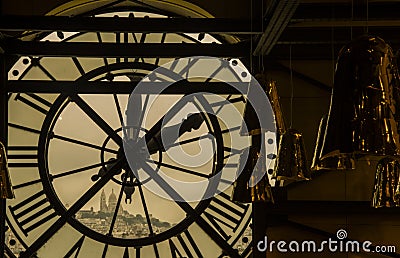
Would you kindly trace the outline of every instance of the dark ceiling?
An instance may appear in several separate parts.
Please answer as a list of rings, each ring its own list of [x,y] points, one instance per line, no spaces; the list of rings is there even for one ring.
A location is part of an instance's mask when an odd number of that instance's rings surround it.
[[[336,57],[339,49],[353,38],[368,33],[379,36],[389,43],[396,52],[400,47],[400,1],[358,0],[302,0],[298,1],[256,0],[249,1],[237,0],[222,1],[208,0],[191,0],[190,2],[204,9],[218,18],[251,19],[255,21],[260,21],[263,15],[264,21],[263,26],[255,26],[258,34],[253,35],[253,51],[258,44],[269,45],[271,49],[261,52],[275,60],[289,59],[289,52],[293,59],[331,60]],[[1,15],[43,15],[58,6],[69,1],[63,0],[15,0],[11,1],[1,1]],[[278,13],[275,21],[271,24],[275,14],[279,12],[280,8],[294,11],[291,13]],[[238,37],[245,41],[250,41],[250,35],[242,35]],[[260,41],[263,31],[266,38],[264,42]],[[7,31],[8,35],[14,32]],[[269,26],[272,31],[267,31]],[[130,0],[134,2],[140,1]]]

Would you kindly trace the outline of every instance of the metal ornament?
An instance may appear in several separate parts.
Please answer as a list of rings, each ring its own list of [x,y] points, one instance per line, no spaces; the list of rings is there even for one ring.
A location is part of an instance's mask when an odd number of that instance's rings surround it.
[[[257,202],[274,202],[267,172],[265,143],[264,134],[268,129],[258,115],[260,113],[258,109],[257,112],[250,103],[246,101],[243,118],[246,127],[242,126],[240,133],[242,135],[247,135],[251,136],[252,142],[251,147],[247,148],[243,150],[239,160],[238,172],[241,172],[233,185],[232,200],[235,201],[244,203]],[[269,84],[264,75],[258,74],[255,77],[263,89],[267,94],[268,98],[271,103],[272,111],[274,113],[277,127],[277,138],[282,130],[285,130],[282,113],[280,109],[279,100],[276,88],[275,82],[271,81]],[[247,97],[251,97],[256,92],[249,86]]]
[[[300,132],[294,129],[289,129],[286,133],[281,136],[276,164],[273,177],[279,180],[289,180],[294,181],[311,180],[311,174],[308,166],[304,142],[302,135]]]
[[[270,184],[268,176],[266,172],[266,160],[265,153],[261,150],[256,145],[252,145],[252,146],[245,149],[242,153],[239,160],[239,164],[238,168],[241,173],[235,182],[231,200],[243,203],[258,202],[274,202]],[[262,180],[258,180],[258,176],[262,176]],[[254,186],[253,182],[257,182],[258,181]]]
[[[275,127],[279,124],[277,124],[275,107],[276,103],[272,103],[272,99],[270,95],[269,95],[271,83],[268,83],[265,75],[257,74],[254,79],[255,80],[250,82],[248,87],[245,106],[243,116],[243,120],[246,127],[242,125],[242,126],[239,132],[241,136],[245,136],[258,135],[265,132],[270,131],[275,132]],[[268,101],[260,97],[261,92],[265,92],[271,105],[272,106],[267,105],[267,106],[258,105],[255,109],[251,103],[247,100],[251,99],[260,101]],[[270,117],[266,116],[268,114],[274,114],[275,118],[274,120],[274,124],[271,123]],[[261,86],[261,90],[256,88]],[[253,82],[256,81],[257,83]]]
[[[313,168],[322,169],[355,169],[355,157],[363,155],[399,155],[399,139],[398,130],[399,114],[398,110],[400,101],[398,88],[399,84],[399,76],[391,48],[380,37],[364,36],[355,40],[342,48],[339,55],[336,67],[335,78],[327,124],[325,130],[321,130],[317,142],[322,141],[321,150],[315,155],[319,160]]]
[[[7,162],[6,150],[3,144],[0,141],[0,198],[5,199],[11,199],[15,197],[13,191],[8,169]]]
[[[314,153],[312,161],[311,168],[313,170],[317,170],[321,168],[321,164],[319,155],[321,152],[323,141],[322,141],[324,136],[326,127],[327,119],[327,115],[325,115],[321,118],[318,130],[317,139],[315,146]]]
[[[388,207],[400,207],[400,164],[398,160],[392,157],[385,157],[378,162],[377,166],[374,186],[371,206],[375,208]]]
[[[286,131],[286,127],[282,111],[280,104],[279,97],[277,89],[276,82],[271,80],[272,81],[266,82],[267,81],[259,80],[261,85],[265,84],[266,86],[267,84],[266,91],[267,95],[271,103],[275,117],[277,132],[279,135],[283,135]]]

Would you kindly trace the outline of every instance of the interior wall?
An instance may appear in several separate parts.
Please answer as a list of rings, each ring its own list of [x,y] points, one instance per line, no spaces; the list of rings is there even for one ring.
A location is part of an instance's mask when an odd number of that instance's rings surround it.
[[[267,73],[269,78],[277,81],[278,88],[284,117],[288,128],[290,124],[291,110],[293,128],[298,129],[303,135],[309,164],[311,164],[315,146],[320,118],[329,111],[331,93],[294,76],[291,79],[290,72],[274,70],[273,66]],[[370,202],[374,185],[376,165],[380,157],[367,157],[357,161],[355,170],[330,171],[314,171],[314,179],[306,182],[294,183],[288,189],[288,200],[311,201],[361,201]],[[329,213],[316,207],[309,213],[303,209],[299,212],[288,216],[288,220],[335,234],[340,229],[346,229],[349,239],[362,241],[369,240],[375,245],[395,245],[398,253],[400,250],[400,226],[398,212],[395,208],[383,214],[343,213]],[[305,229],[283,223],[271,224],[267,230],[268,241],[276,241],[283,240],[287,241],[296,240],[301,241],[307,240],[322,241],[329,238]],[[333,85],[334,62],[330,61],[292,61],[292,69],[310,77],[329,86]],[[384,256],[374,253],[333,253],[328,251],[321,253],[280,253],[276,249],[272,253],[268,252],[266,257],[321,257],[341,257],[359,258],[364,257],[371,258]],[[286,67],[290,66],[289,62],[282,62]]]

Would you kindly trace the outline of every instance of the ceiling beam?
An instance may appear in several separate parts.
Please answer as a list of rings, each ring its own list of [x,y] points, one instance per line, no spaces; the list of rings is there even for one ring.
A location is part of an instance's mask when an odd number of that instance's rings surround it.
[[[152,58],[163,58],[178,57],[199,56],[232,57],[239,58],[249,55],[249,44],[245,43],[225,44],[208,43],[202,44],[180,43],[104,43],[58,42],[24,41],[14,40],[6,42],[3,46],[6,54],[13,55],[47,56],[52,57],[114,57],[127,58],[131,57]]]
[[[131,81],[127,82],[119,81],[52,81],[27,80],[11,80],[6,82],[6,88],[7,92],[16,93],[48,93],[81,94],[130,94],[137,86],[140,81]],[[157,94],[161,91],[162,87],[169,86],[161,94],[189,94],[199,92],[204,92],[218,94],[243,94],[247,92],[248,83],[232,82],[188,82],[183,80],[175,83],[155,82],[141,82],[141,87],[135,91],[135,93],[142,94]]]
[[[329,28],[336,27],[400,27],[400,20],[361,20],[337,19],[338,20],[332,19],[292,19],[287,27],[296,28],[306,28],[325,27]]]
[[[268,23],[264,32],[261,36],[254,51],[253,55],[268,55],[280,37],[282,33],[291,19],[296,9],[299,4],[299,0],[282,0],[277,3],[275,8],[272,11],[272,15],[268,22]]]
[[[0,16],[0,31],[58,31],[81,32],[127,32],[131,33],[135,32],[142,33],[213,33],[242,34],[261,34],[261,22],[253,21],[246,19],[212,18],[148,18],[114,17],[79,17],[57,16]]]

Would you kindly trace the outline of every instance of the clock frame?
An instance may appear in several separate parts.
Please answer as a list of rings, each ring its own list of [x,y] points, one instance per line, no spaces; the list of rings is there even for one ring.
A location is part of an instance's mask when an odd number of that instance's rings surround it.
[[[48,241],[48,246],[55,240],[50,239],[63,225],[67,225],[66,231],[77,229],[81,233],[87,231],[81,224],[77,223],[73,216],[80,205],[72,206],[67,210],[55,201],[49,202],[54,191],[51,187],[52,175],[46,172],[46,164],[44,139],[50,135],[52,139],[56,139],[86,147],[95,149],[99,147],[91,143],[57,134],[43,128],[50,129],[51,120],[57,117],[56,115],[65,100],[74,98],[79,101],[79,94],[67,97],[62,94],[17,93],[9,96],[11,111],[14,104],[23,105],[29,109],[25,115],[34,114],[41,117],[45,123],[35,120],[32,125],[21,124],[9,121],[10,130],[22,132],[30,136],[29,143],[22,145],[17,138],[14,144],[11,136],[9,145],[10,167],[12,174],[19,170],[38,170],[35,176],[22,182],[18,180],[15,186],[16,192],[34,186],[35,189],[28,191],[23,198],[11,201],[8,210],[7,224],[24,251],[20,257],[28,257],[35,254],[40,255],[40,247]],[[250,250],[251,237],[248,233],[251,217],[251,206],[230,202],[229,193],[223,193],[213,199],[202,202],[198,207],[201,214],[193,213],[191,219],[185,218],[170,237],[163,239],[169,256],[175,257],[190,256],[206,257],[202,248],[197,245],[193,231],[203,230],[203,235],[212,240],[210,244],[220,249],[217,257],[228,255],[232,257],[246,256]],[[144,76],[148,63],[143,58],[125,59],[97,58],[98,66],[89,68],[92,64],[82,62],[83,58],[76,57],[64,58],[74,70],[75,80],[86,80],[90,78],[95,81],[110,80],[109,75],[117,76],[127,76],[126,70],[118,74],[116,67],[127,67],[131,69],[138,63],[144,67],[129,75]],[[155,257],[162,257],[156,246],[159,241],[150,242],[130,241],[130,244],[102,241],[100,237],[85,233],[76,235],[75,240],[68,244],[63,252],[65,257],[77,257],[84,254],[83,250],[88,241],[99,240],[104,246],[101,257],[109,256],[108,252],[121,254],[125,257],[145,255],[143,250],[149,245]],[[24,57],[16,62],[16,67],[25,67],[16,74],[14,67],[10,72],[10,79],[32,79],[30,71],[34,70],[41,71],[41,75],[48,80],[57,81],[56,77],[47,66],[47,58],[33,57]],[[244,100],[241,95],[226,94],[225,97],[230,104],[244,107]],[[238,156],[240,150],[223,145],[225,157]],[[116,33],[114,40],[118,42],[131,38],[134,45],[134,35]],[[63,35],[63,40],[77,40],[81,37],[89,36],[82,33]],[[110,36],[99,33],[93,34],[99,42]],[[239,126],[232,128],[224,128],[220,133],[227,133],[231,131],[238,131]],[[62,36],[59,32],[48,35],[43,39]],[[187,212],[197,211],[189,205],[184,205]],[[145,41],[147,36],[141,35],[136,42]],[[223,109],[216,103],[207,103],[217,109]],[[154,59],[152,65],[157,65],[164,60]],[[165,42],[167,34],[161,34],[160,41]],[[42,230],[46,223],[60,226],[51,226]],[[27,242],[25,238],[31,237],[36,234],[33,240]],[[186,40],[192,38],[187,35],[179,35]],[[43,189],[36,187],[45,181]],[[196,230],[188,228],[194,222]],[[93,75],[93,71],[99,73],[97,77]],[[199,43],[194,38],[193,43]],[[242,245],[238,248],[239,241]]]

